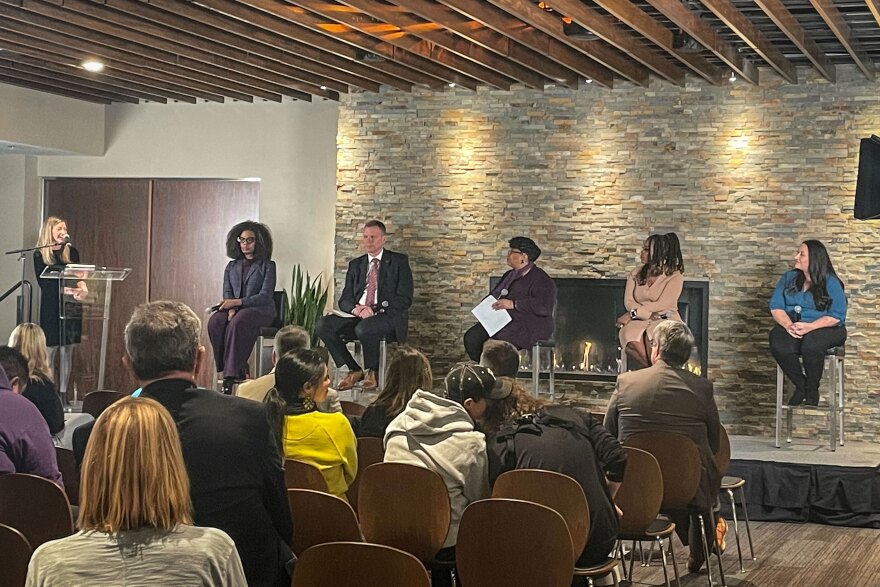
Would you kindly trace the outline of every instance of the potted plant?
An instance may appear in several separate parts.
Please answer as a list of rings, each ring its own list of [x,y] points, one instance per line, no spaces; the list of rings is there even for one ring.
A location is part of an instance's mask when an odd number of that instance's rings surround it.
[[[301,267],[298,265],[293,268],[289,306],[286,308],[283,325],[299,325],[310,333],[312,346],[316,346],[317,340],[315,329],[316,322],[323,314],[327,302],[329,287],[322,284],[323,273],[312,279],[308,273],[304,273]]]

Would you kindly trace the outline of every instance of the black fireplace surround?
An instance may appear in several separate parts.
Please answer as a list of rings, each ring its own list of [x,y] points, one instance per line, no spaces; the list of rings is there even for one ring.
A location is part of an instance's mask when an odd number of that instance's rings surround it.
[[[556,377],[563,380],[613,381],[619,372],[621,355],[616,318],[626,312],[624,304],[625,279],[554,278],[557,288],[557,299],[555,313]],[[709,283],[704,280],[686,280],[679,301],[679,312],[695,336],[695,348],[686,368],[703,376],[708,375],[708,305]],[[531,374],[531,352],[522,352],[522,375]],[[549,368],[549,353],[543,352],[541,370],[545,373]],[[490,288],[501,278],[493,277],[490,281]]]

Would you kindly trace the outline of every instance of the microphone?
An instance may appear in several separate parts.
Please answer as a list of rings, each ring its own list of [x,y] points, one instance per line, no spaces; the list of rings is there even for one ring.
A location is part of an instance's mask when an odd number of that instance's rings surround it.
[[[795,322],[800,322],[801,320],[801,314],[802,308],[799,304],[794,307],[795,317]]]
[[[508,289],[504,288],[500,291],[500,296],[498,297],[503,297],[507,295],[508,295],[509,292]]]
[[[63,244],[68,244],[71,242],[71,238],[70,235],[65,233],[65,234],[62,235],[62,238]]]
[[[206,312],[210,313],[211,312],[215,312],[219,310],[221,305],[222,304],[216,304],[216,305],[206,308]]]

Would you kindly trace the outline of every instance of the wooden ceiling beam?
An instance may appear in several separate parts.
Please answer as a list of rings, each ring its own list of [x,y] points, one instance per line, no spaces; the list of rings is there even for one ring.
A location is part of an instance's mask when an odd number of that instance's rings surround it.
[[[64,0],[66,7],[85,6],[89,13],[100,19],[136,29],[144,33],[241,62],[272,73],[265,79],[324,98],[338,99],[337,92],[348,93],[348,85],[300,68],[298,63],[288,63],[287,57],[294,62],[300,60],[287,52],[255,42],[245,38],[182,16],[173,14],[134,0],[101,0],[107,10],[94,11],[94,3],[81,0]]]
[[[122,102],[134,104],[138,104],[139,100],[137,97],[97,87],[93,84],[83,83],[77,80],[72,80],[66,76],[53,75],[49,72],[36,70],[31,70],[26,66],[21,65],[7,59],[0,59],[0,74],[16,77],[24,81],[54,85],[59,88],[75,92],[92,95],[108,99],[114,102]],[[166,103],[166,99],[157,97],[157,101]]]
[[[223,95],[203,93],[196,90],[171,83],[165,82],[106,65],[101,75],[113,80],[113,84],[132,84],[132,87],[142,87],[148,92],[156,92],[170,99],[190,103],[196,103],[198,98],[214,102],[223,102]],[[45,62],[50,62],[60,67],[75,67],[88,56],[73,49],[43,41],[41,49],[14,42],[9,39],[29,39],[10,31],[0,30],[0,47],[15,55],[15,59],[27,58]]]
[[[411,91],[413,84],[403,77],[402,70],[408,69],[399,64],[388,61],[377,63],[365,63],[356,50],[348,45],[289,22],[274,17],[250,6],[231,0],[196,0],[197,4],[212,11],[215,17],[221,17],[225,20],[236,19],[245,23],[253,38],[261,42],[275,45],[320,63],[327,64],[378,83],[388,85],[404,91]],[[175,4],[181,4],[175,0]]]
[[[342,42],[350,45],[360,51],[372,53],[410,68],[401,70],[401,75],[415,83],[422,83],[435,89],[443,88],[447,83],[454,83],[473,90],[480,84],[478,80],[460,73],[444,65],[368,35],[340,23],[332,22],[326,18],[297,6],[274,0],[247,0],[248,5]],[[162,0],[168,2],[175,0]]]
[[[793,84],[798,84],[798,75],[795,67],[764,35],[753,23],[728,0],[701,0],[702,4],[715,14],[720,20],[747,44],[769,65],[779,73],[784,79]]]
[[[827,80],[833,83],[836,78],[836,70],[834,65],[813,40],[808,33],[790,11],[786,8],[781,0],[755,0],[756,4],[809,60],[820,74]]]
[[[561,16],[567,16],[608,43],[625,53],[661,77],[674,84],[680,86],[684,84],[685,72],[668,59],[658,53],[628,32],[614,23],[613,19],[589,7],[580,0],[552,0],[552,7]]]
[[[810,0],[810,2],[828,26],[858,67],[869,80],[874,81],[876,71],[872,59],[859,42],[839,10],[831,0]]]
[[[328,2],[324,0],[290,0],[293,4],[364,33],[441,64],[464,75],[477,80],[481,83],[507,90],[511,87],[511,81],[494,71],[446,50],[428,41],[398,32],[391,33],[387,24],[383,24],[368,16],[341,5]]]
[[[253,102],[253,96],[235,91],[223,86],[214,85],[210,76],[202,75],[197,72],[186,72],[186,77],[178,74],[168,73],[166,64],[161,61],[97,45],[72,36],[59,33],[24,22],[8,18],[0,20],[0,37],[38,49],[43,49],[53,45],[76,51],[78,56],[86,57],[99,57],[105,60],[105,68],[121,69],[138,73],[144,76],[181,85],[194,91],[202,92],[203,96],[223,96],[242,101]],[[4,15],[4,7],[0,4],[0,16]]]
[[[880,25],[880,0],[865,0],[867,5],[873,16],[879,27]]]
[[[663,49],[686,66],[693,72],[712,84],[717,86],[723,84],[723,72],[698,53],[683,52],[673,48],[673,33],[659,22],[629,0],[595,0],[597,5],[653,43]]]
[[[134,29],[101,20],[90,15],[97,12],[94,5],[87,4],[86,12],[81,12],[84,7],[73,0],[62,7],[52,5],[40,0],[0,0],[4,4],[14,3],[29,14],[28,19],[58,32],[64,32],[92,42],[130,52],[141,51],[137,44],[165,55],[169,64],[205,73],[221,80],[232,89],[271,101],[281,102],[282,94],[308,101],[312,99],[310,95],[256,76],[262,73],[254,68],[236,61],[146,34]],[[35,17],[42,17],[42,21],[36,22]]]
[[[713,28],[696,14],[683,5],[681,0],[647,0],[649,4],[659,11],[683,31],[707,48],[723,61],[744,79],[752,84],[758,84],[758,71],[752,62],[742,57],[737,49],[716,33]]]
[[[597,84],[610,88],[613,84],[613,74],[601,64],[580,52],[537,29],[533,28],[482,0],[437,0],[461,14],[499,33],[509,37],[582,76],[594,80]]]
[[[0,83],[4,83],[48,93],[90,102],[108,105],[112,103],[110,99],[99,97],[95,95],[72,91],[63,89],[52,83],[48,84],[33,82],[21,79],[15,76],[6,75],[5,73],[0,73]]]
[[[578,88],[578,77],[577,73],[518,42],[513,37],[502,34],[493,29],[474,22],[442,4],[426,0],[394,0],[395,4],[430,22],[438,24],[454,32],[465,39],[514,62],[558,83],[573,88]]]
[[[396,33],[410,35],[423,39],[507,77],[518,81],[529,87],[542,89],[549,80],[544,76],[518,65],[503,57],[498,56],[471,42],[456,36],[444,30],[440,26],[412,16],[403,11],[376,0],[339,0],[342,4],[352,7],[377,20],[397,28],[397,31],[387,31],[391,35]]]
[[[522,0],[486,0],[493,5],[535,28],[542,31],[563,43],[587,55],[621,76],[641,86],[647,86],[649,74],[648,70],[638,63],[634,62],[601,40],[585,41],[573,39],[564,33],[563,24],[559,15],[553,15],[533,4]]]
[[[160,94],[150,88],[107,78],[100,74],[94,74],[74,65],[63,66],[50,62],[8,52],[4,52],[1,56],[0,62],[4,61],[8,62],[10,67],[38,75],[59,77],[59,79],[82,84],[102,91],[115,92],[152,102],[167,103],[168,97]],[[197,102],[193,97],[185,101]]]

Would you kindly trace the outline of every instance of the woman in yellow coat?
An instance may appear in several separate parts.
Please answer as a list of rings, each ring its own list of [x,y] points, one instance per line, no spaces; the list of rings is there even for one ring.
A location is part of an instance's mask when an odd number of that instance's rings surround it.
[[[320,470],[327,483],[329,492],[344,499],[347,489],[354,479],[357,471],[357,441],[348,419],[342,413],[325,413],[317,411],[316,404],[325,401],[330,383],[327,365],[317,351],[306,349],[288,352],[278,360],[275,369],[275,389],[267,394],[266,401],[269,405],[270,416],[285,458],[303,461],[313,465]]]

